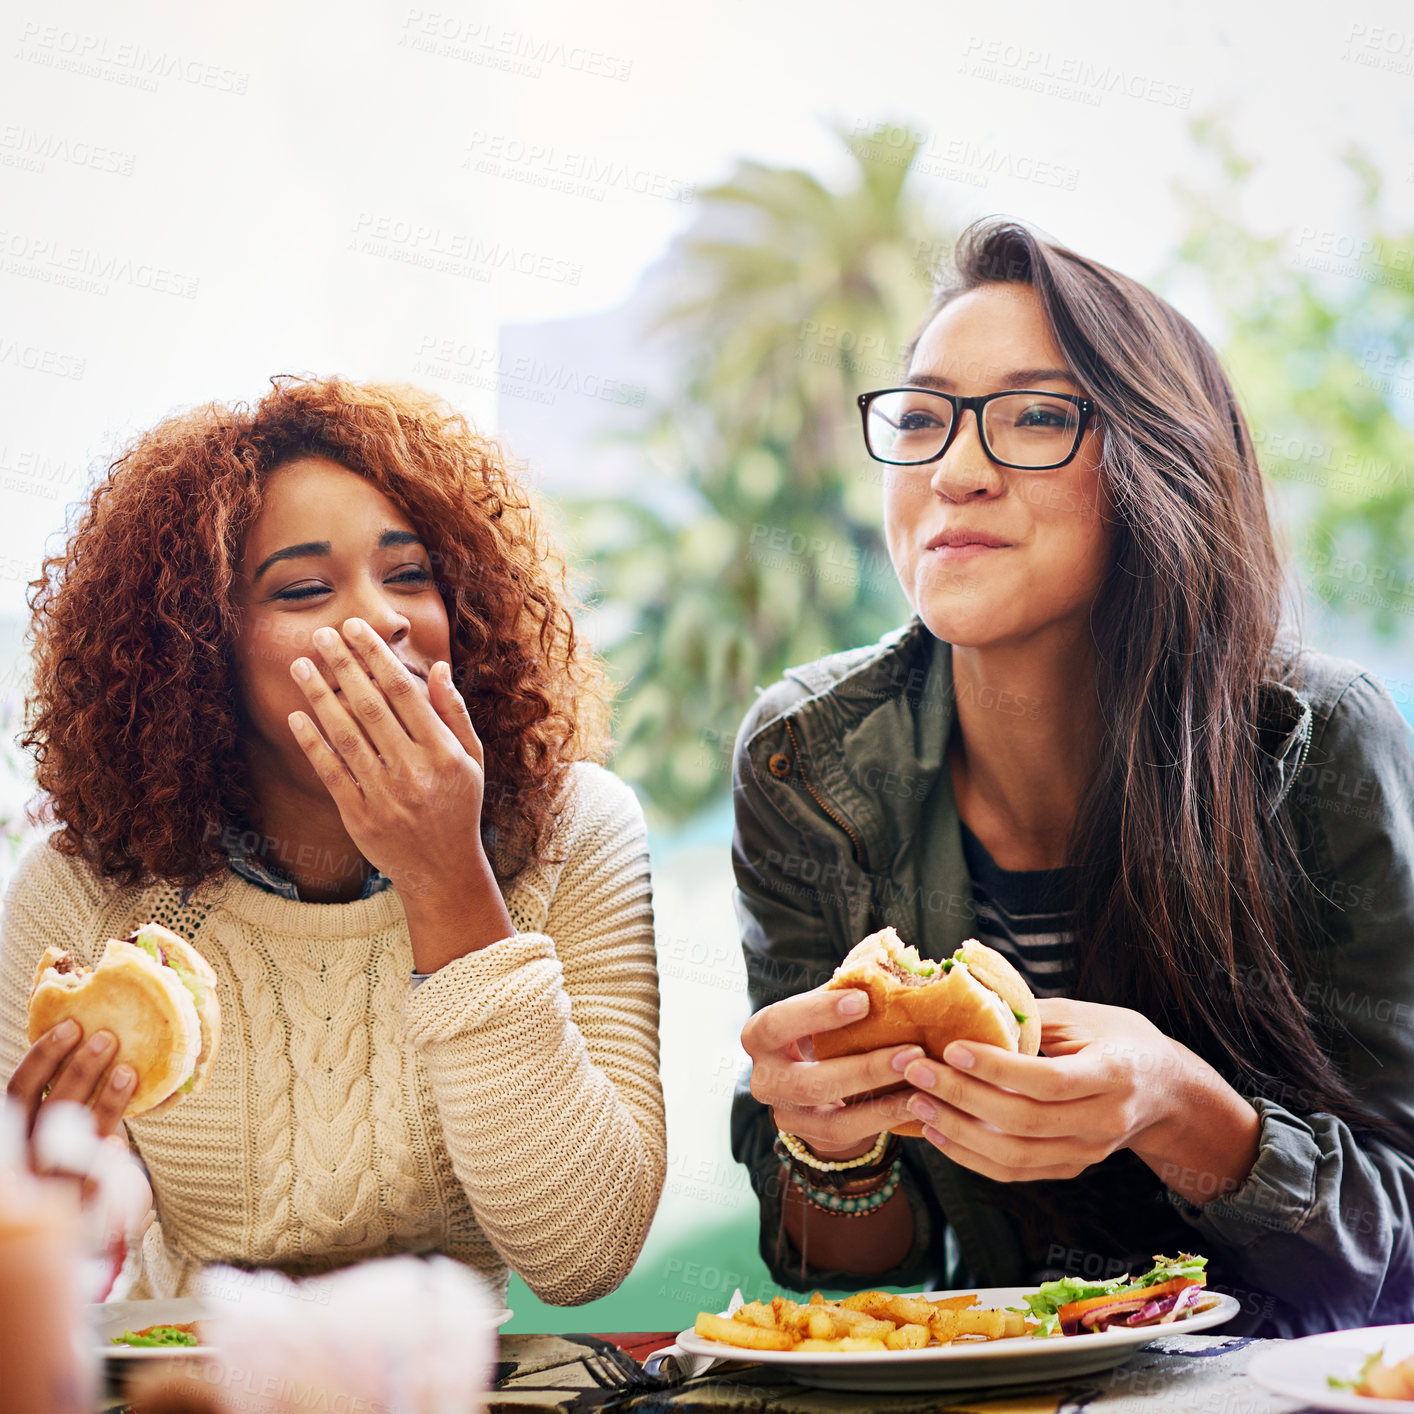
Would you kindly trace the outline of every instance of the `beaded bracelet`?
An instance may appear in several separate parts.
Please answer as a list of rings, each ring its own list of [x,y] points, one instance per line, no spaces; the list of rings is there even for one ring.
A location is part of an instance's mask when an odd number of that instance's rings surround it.
[[[874,1162],[857,1162],[852,1165],[829,1170],[806,1168],[778,1136],[773,1147],[776,1154],[815,1186],[846,1192],[855,1191],[858,1184],[880,1182],[886,1178],[902,1148],[902,1144],[897,1135],[889,1135],[882,1155]],[[861,1160],[870,1158],[866,1153]]]
[[[902,1176],[902,1159],[896,1160],[883,1185],[871,1192],[850,1196],[814,1187],[796,1170],[791,1169],[791,1180],[811,1206],[835,1216],[848,1217],[866,1216],[881,1209],[897,1192]]]
[[[856,1191],[860,1184],[875,1186],[885,1180],[902,1151],[902,1142],[894,1135],[878,1163],[866,1167],[832,1172],[809,1171],[805,1175],[814,1186],[850,1193]]]
[[[793,1160],[809,1169],[825,1172],[835,1172],[871,1166],[878,1163],[894,1136],[886,1131],[880,1134],[869,1151],[852,1159],[837,1161],[825,1160],[818,1157],[794,1134],[777,1129],[778,1140]]]
[[[791,1181],[804,1192],[819,1197],[823,1203],[825,1197],[847,1200],[871,1197],[895,1181],[901,1171],[898,1161],[869,1179],[856,1182],[846,1186],[824,1186],[814,1183],[809,1176],[795,1169],[791,1170]]]

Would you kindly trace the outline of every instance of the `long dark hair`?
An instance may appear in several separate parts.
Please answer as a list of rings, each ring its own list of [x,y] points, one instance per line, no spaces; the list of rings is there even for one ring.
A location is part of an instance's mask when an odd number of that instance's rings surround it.
[[[1360,1103],[1324,1051],[1330,1038],[1302,1000],[1307,959],[1315,953],[1314,897],[1290,824],[1273,805],[1276,772],[1260,741],[1265,679],[1297,680],[1298,660],[1281,629],[1284,576],[1267,509],[1266,486],[1243,414],[1214,350],[1188,320],[1141,284],[1002,218],[987,218],[963,232],[929,317],[966,291],[1001,281],[1034,287],[1069,370],[1101,412],[1102,472],[1112,510],[1112,559],[1090,615],[1103,734],[1095,780],[1081,801],[1068,854],[1080,881],[1073,918],[1079,967],[1076,996],[1140,1009],[1243,1087],[1302,1110],[1331,1112],[1362,1128],[1386,1127]]]

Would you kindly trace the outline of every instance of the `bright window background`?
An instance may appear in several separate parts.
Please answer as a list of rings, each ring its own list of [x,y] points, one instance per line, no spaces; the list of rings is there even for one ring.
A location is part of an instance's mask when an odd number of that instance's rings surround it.
[[[257,396],[271,373],[307,371],[428,383],[529,453],[547,493],[635,489],[633,458],[576,445],[597,426],[595,400],[570,393],[537,405],[506,384],[503,343],[586,378],[651,379],[623,308],[672,295],[665,250],[695,216],[692,195],[746,157],[842,180],[847,162],[827,125],[911,124],[929,145],[932,193],[958,217],[1005,211],[1143,280],[1165,265],[1182,228],[1175,190],[1193,159],[1188,120],[1217,114],[1259,166],[1240,217],[1253,231],[1315,246],[1355,230],[1356,185],[1340,156],[1355,140],[1385,177],[1387,211],[1407,231],[1414,219],[1414,21],[1395,3],[1245,7],[1205,0],[1166,13],[1117,4],[974,6],[720,3],[668,12],[643,0],[630,4],[287,5],[258,0],[222,11],[175,4],[27,4],[7,11],[0,75],[0,688],[12,723],[23,685],[24,590],[46,547],[59,547],[67,508],[127,437],[180,405]],[[730,905],[726,817],[719,811],[654,840],[664,977],[664,1057],[672,1159],[668,1188],[644,1257],[624,1291],[584,1312],[547,1312],[516,1288],[517,1328],[671,1328],[762,1279],[750,1194],[727,1152],[726,1111],[745,1002]],[[1344,651],[1407,683],[1410,642],[1341,629]],[[11,812],[27,790],[22,768],[0,778]],[[1217,338],[1222,313],[1198,302],[1187,311]]]

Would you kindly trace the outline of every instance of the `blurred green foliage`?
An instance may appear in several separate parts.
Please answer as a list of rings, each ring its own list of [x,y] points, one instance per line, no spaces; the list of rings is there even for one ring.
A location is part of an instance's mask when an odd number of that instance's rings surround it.
[[[880,479],[860,441],[855,395],[900,378],[906,346],[929,303],[932,270],[957,233],[946,213],[926,208],[907,180],[918,149],[907,129],[882,126],[866,136],[839,131],[854,168],[842,194],[803,171],[741,162],[728,182],[702,192],[699,218],[669,255],[682,295],[661,321],[683,354],[677,394],[647,411],[635,448],[651,470],[640,496],[577,503],[578,551],[595,568],[597,596],[624,628],[601,646],[621,687],[615,768],[641,787],[662,819],[683,820],[725,793],[734,734],[747,705],[790,664],[870,641],[907,616],[880,533]],[[1155,284],[1209,325],[1194,301],[1208,305],[1267,467],[1282,488],[1301,579],[1324,600],[1390,633],[1414,631],[1414,465],[1407,422],[1414,407],[1414,237],[1382,226],[1379,174],[1354,152],[1346,159],[1361,195],[1345,226],[1259,236],[1238,215],[1254,174],[1216,121],[1192,126],[1207,184],[1178,192],[1186,207],[1186,234]]]
[[[622,690],[616,729],[616,765],[670,819],[689,815],[726,789],[732,741],[744,707],[788,665],[876,637],[906,614],[880,533],[879,483],[860,443],[855,395],[895,381],[902,371],[904,350],[927,303],[939,234],[906,186],[916,141],[899,128],[871,138],[839,134],[853,161],[853,181],[842,195],[806,172],[741,162],[728,182],[699,193],[702,215],[671,254],[682,295],[661,321],[688,353],[674,397],[648,410],[638,450],[652,469],[642,496],[576,505],[579,550],[594,563],[601,599],[631,611],[631,632],[604,647]]]
[[[1353,209],[1333,204],[1329,223],[1259,236],[1242,223],[1257,171],[1235,148],[1221,125],[1210,119],[1193,123],[1193,136],[1215,172],[1198,190],[1176,187],[1187,211],[1187,231],[1159,285],[1200,285],[1226,329],[1215,336],[1249,418],[1261,461],[1280,491],[1296,573],[1308,593],[1386,636],[1414,639],[1414,276],[1414,230],[1392,230],[1382,215],[1382,174],[1355,148],[1344,156],[1358,193]]]

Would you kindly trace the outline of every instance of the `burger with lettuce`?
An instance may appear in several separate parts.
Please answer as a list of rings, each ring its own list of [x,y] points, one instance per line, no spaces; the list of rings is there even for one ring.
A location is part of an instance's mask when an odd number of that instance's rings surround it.
[[[80,967],[70,952],[50,946],[41,957],[28,1004],[28,1035],[30,1043],[67,1018],[77,1021],[86,1037],[104,1029],[115,1036],[119,1045],[111,1064],[125,1063],[135,1070],[138,1079],[123,1118],[159,1116],[206,1085],[221,1034],[216,974],[205,959],[183,938],[157,923],[148,923],[123,939],[109,939],[95,968]]]

